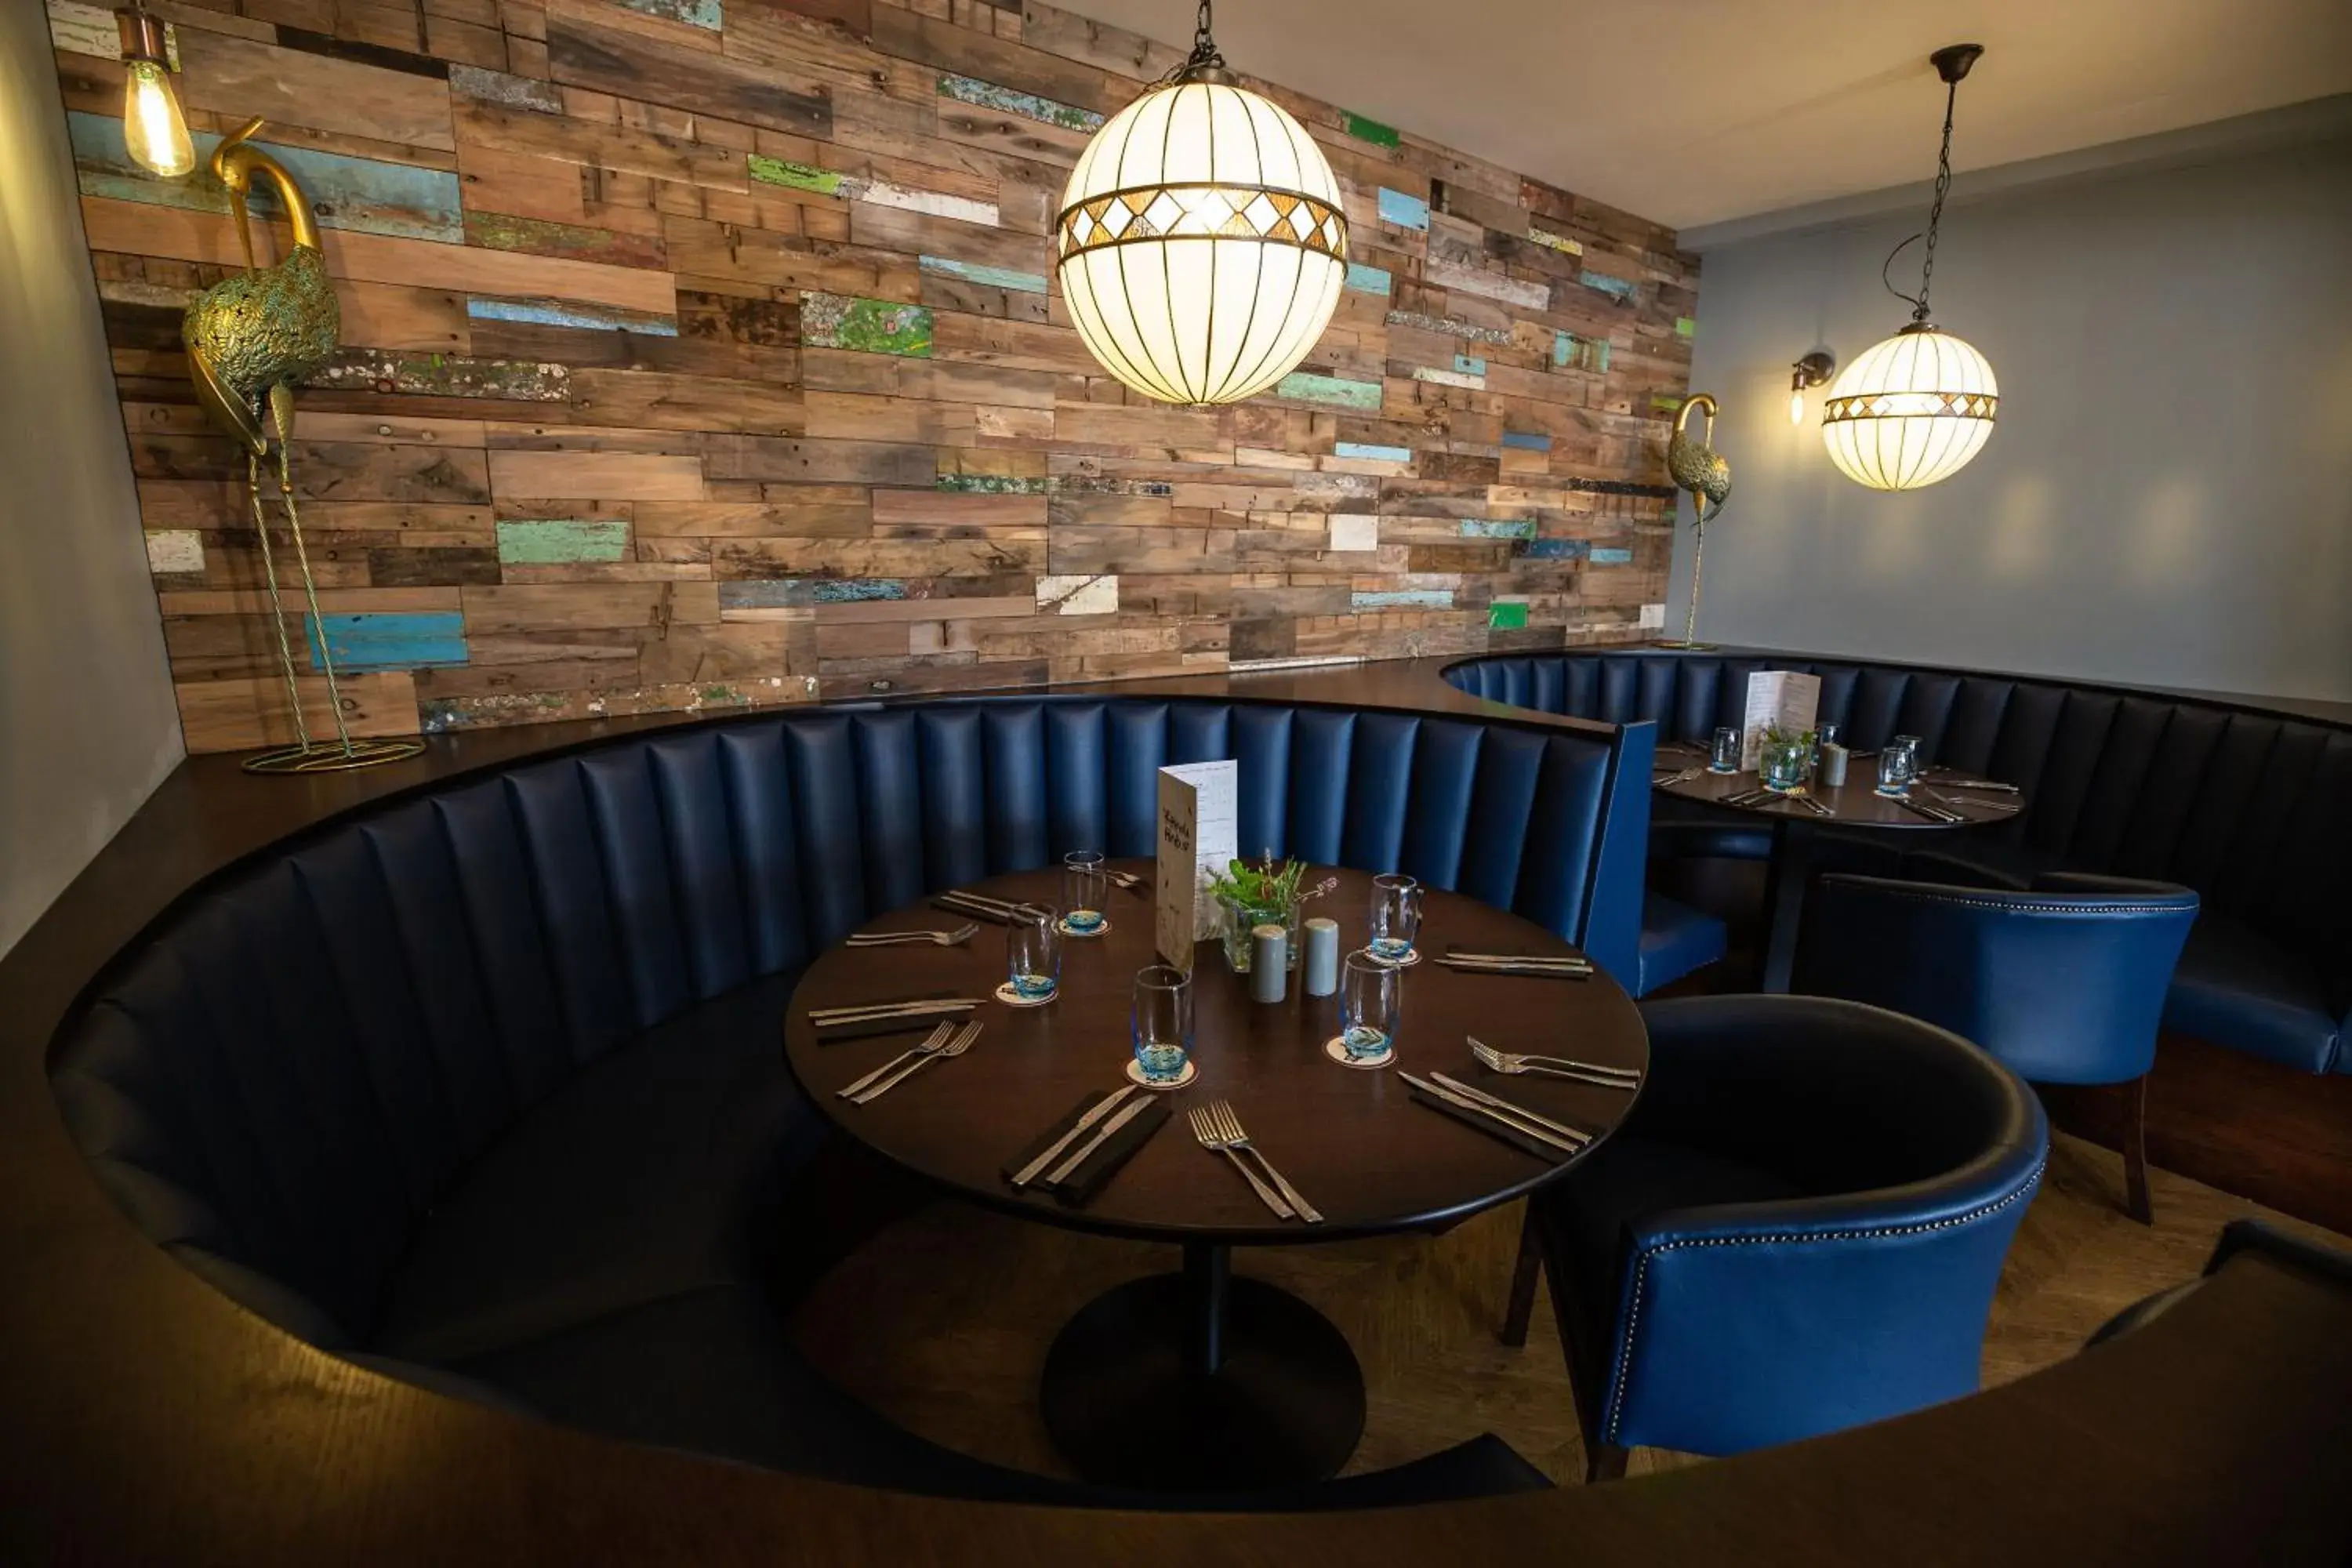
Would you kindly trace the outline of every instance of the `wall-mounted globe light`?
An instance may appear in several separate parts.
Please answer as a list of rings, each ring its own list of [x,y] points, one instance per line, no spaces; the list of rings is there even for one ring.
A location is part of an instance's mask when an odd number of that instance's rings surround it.
[[[1874,489],[1897,490],[1921,488],[1948,477],[1971,460],[1990,437],[1998,410],[1998,386],[1990,365],[1977,349],[1931,324],[1927,301],[1941,214],[1951,179],[1950,147],[1957,85],[1983,51],[1980,45],[1958,45],[1937,51],[1931,58],[1948,89],[1948,105],[1919,294],[1916,298],[1893,290],[1914,304],[1913,323],[1859,355],[1835,380],[1823,402],[1822,432],[1831,458],[1848,478]]]
[[[1307,132],[1278,105],[1231,83],[1210,34],[1210,5],[1202,0],[1194,47],[1185,65],[1108,121],[1082,154],[1066,187],[1055,235],[1058,276],[1071,317],[1093,357],[1125,385],[1160,401],[1202,407],[1241,401],[1276,384],[1314,347],[1335,308],[1345,279],[1348,232],[1339,190],[1328,163]]]

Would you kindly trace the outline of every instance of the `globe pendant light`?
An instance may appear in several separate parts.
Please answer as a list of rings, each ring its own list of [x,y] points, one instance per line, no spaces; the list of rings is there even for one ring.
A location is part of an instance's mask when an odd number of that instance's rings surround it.
[[[1920,293],[1916,298],[1887,288],[1914,305],[1912,324],[1861,354],[1837,377],[1823,403],[1822,431],[1831,459],[1849,478],[1870,488],[1891,490],[1919,489],[1948,478],[1971,460],[1990,436],[1998,407],[1998,386],[1990,365],[1974,347],[1930,323],[1928,296],[1940,217],[1951,179],[1950,147],[1957,85],[1982,52],[1981,45],[1956,45],[1930,57],[1948,91],[1942,147],[1927,231]],[[1895,254],[1920,237],[1915,236],[1896,247]]]
[[[1184,64],[1105,124],[1081,155],[1066,187],[1056,227],[1057,272],[1071,317],[1092,355],[1122,384],[1155,400],[1199,407],[1238,402],[1266,389],[1289,373],[1316,343],[1337,305],[1346,274],[1347,219],[1330,166],[1306,131],[1283,108],[1233,83],[1210,33],[1211,6],[1201,0],[1194,47]]]

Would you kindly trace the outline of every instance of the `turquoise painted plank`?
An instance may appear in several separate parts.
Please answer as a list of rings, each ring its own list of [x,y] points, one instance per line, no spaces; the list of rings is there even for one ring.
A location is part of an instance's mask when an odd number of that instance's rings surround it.
[[[1347,268],[1345,285],[1349,289],[1388,297],[1392,291],[1392,277],[1386,269],[1351,262]]]
[[[1411,449],[1405,447],[1349,442],[1337,442],[1334,454],[1341,458],[1402,463],[1411,462],[1412,455]]]
[[[1454,591],[1445,589],[1414,589],[1411,590],[1360,591],[1351,594],[1351,607],[1356,610],[1369,610],[1407,608],[1452,608]]]
[[[922,270],[953,277],[987,287],[1041,294],[1048,292],[1048,281],[1045,275],[968,262],[948,258],[922,255],[919,261]]]
[[[1379,382],[1366,382],[1297,371],[1279,382],[1273,395],[1363,411],[1376,411],[1381,404],[1382,387]]]
[[[1381,186],[1377,197],[1378,215],[1381,221],[1402,227],[1425,231],[1429,226],[1429,207],[1425,200]]]
[[[1454,369],[1458,374],[1469,375],[1482,376],[1486,374],[1486,363],[1484,358],[1456,353]]]
[[[625,559],[629,531],[626,521],[616,520],[548,519],[499,521],[496,525],[499,559],[506,564],[614,563]]]
[[[713,32],[721,31],[723,25],[723,0],[618,0],[622,5],[643,14],[682,23]]]
[[[1633,302],[1639,290],[1639,285],[1632,280],[1618,278],[1606,274],[1587,272],[1579,279],[1587,287],[1608,295],[1622,302]]]
[[[268,142],[256,142],[291,174],[310,199],[317,220],[323,227],[454,243],[465,241],[458,180],[456,174]],[[68,115],[79,188],[83,194],[192,210],[228,213],[227,194],[209,172],[208,159],[221,138],[207,132],[193,136],[200,165],[194,174],[173,181],[150,175],[129,159],[118,117],[75,111]],[[252,204],[257,216],[275,216],[278,211],[274,194],[260,186]]]
[[[1552,445],[1552,437],[1545,434],[1506,430],[1502,437],[1502,445],[1507,447],[1540,452],[1549,452]]]
[[[1558,538],[1537,538],[1529,541],[1523,554],[1528,560],[1572,561],[1584,559],[1590,549],[1588,541]]]
[[[403,669],[466,664],[470,657],[459,612],[401,613],[363,612],[305,616],[310,667],[320,669],[330,653],[336,671]]]
[[[1003,111],[1070,130],[1090,132],[1105,123],[1105,117],[1099,113],[975,79],[944,72],[938,79],[938,91],[943,96],[965,103]]]
[[[676,319],[610,307],[550,300],[521,300],[474,297],[467,300],[467,315],[474,320],[512,321],[580,329],[630,331],[644,335],[672,337],[679,335]]]
[[[1589,552],[1589,561],[1595,565],[1623,565],[1631,563],[1633,557],[1631,548],[1591,548]]]
[[[803,607],[822,604],[884,600],[901,600],[909,596],[905,582],[899,580],[840,578],[799,578],[725,582],[718,585],[721,609]]]
[[[1580,338],[1565,331],[1556,331],[1552,360],[1556,367],[1573,368],[1603,374],[1608,372],[1611,345],[1605,339]]]
[[[1459,531],[1462,537],[1473,539],[1521,541],[1534,539],[1537,523],[1530,520],[1492,521],[1465,519],[1459,521]]]

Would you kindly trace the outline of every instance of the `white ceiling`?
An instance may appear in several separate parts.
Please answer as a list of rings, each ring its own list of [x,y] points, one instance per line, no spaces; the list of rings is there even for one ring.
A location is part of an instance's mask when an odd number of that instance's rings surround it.
[[[1959,172],[2057,153],[2352,90],[2352,0],[1229,0],[1216,11],[1216,37],[1232,66],[1680,229],[1932,177],[1944,95],[1926,56],[1948,42],[1982,42],[1988,52],[1960,89],[1954,159]],[[1193,0],[1064,0],[1078,12],[1176,44],[1190,44]]]

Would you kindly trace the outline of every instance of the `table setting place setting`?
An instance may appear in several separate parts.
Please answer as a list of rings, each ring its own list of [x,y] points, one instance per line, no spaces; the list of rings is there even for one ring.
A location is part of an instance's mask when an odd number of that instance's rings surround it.
[[[844,950],[903,952],[919,967],[924,951],[967,951],[983,922],[1004,930],[1006,979],[988,998],[940,991],[808,1010],[805,1016],[820,1046],[919,1033],[921,1039],[835,1091],[837,1098],[863,1107],[973,1049],[985,1029],[972,1015],[990,998],[1013,1009],[1046,1005],[1060,994],[1065,952],[1111,931],[1107,892],[1113,886],[1151,895],[1152,879],[1107,866],[1098,852],[1066,856],[1058,907],[954,889],[929,895],[928,904],[961,921],[941,929],[858,931],[843,939]],[[1393,1063],[1405,972],[1419,962],[1423,889],[1412,877],[1391,873],[1372,879],[1370,939],[1362,949],[1339,957],[1336,921],[1301,921],[1297,905],[1337,884],[1333,879],[1299,893],[1305,867],[1269,859],[1249,888],[1288,888],[1296,900],[1274,922],[1255,922],[1242,948],[1227,936],[1227,956],[1250,1001],[1281,1003],[1295,973],[1300,1003],[1337,995],[1339,1031],[1322,1049],[1342,1066],[1373,1070]],[[1085,1205],[1175,1116],[1165,1093],[1195,1082],[1196,974],[1160,962],[1137,971],[1129,996],[1128,1081],[1086,1094],[1000,1168],[1006,1184],[1072,1205]],[[1584,1150],[1597,1134],[1484,1089],[1463,1075],[1553,1079],[1632,1094],[1641,1086],[1637,1070],[1552,1056],[1498,1050],[1466,1036],[1470,1062],[1454,1072],[1399,1073],[1414,1102],[1553,1163]],[[1253,1140],[1233,1101],[1220,1097],[1183,1109],[1187,1128],[1198,1147],[1232,1167],[1275,1218],[1316,1226],[1325,1218]],[[1433,961],[1456,974],[1588,981],[1597,973],[1591,960],[1572,952],[1486,951],[1451,943]],[[1293,932],[1301,935],[1300,952],[1285,951]]]

